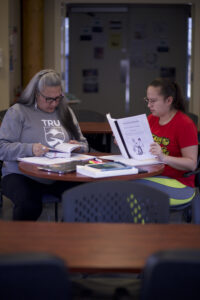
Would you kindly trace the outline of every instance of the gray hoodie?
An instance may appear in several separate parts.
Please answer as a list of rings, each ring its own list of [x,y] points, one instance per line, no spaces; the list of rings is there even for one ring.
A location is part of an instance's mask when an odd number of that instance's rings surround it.
[[[56,110],[52,113],[48,113],[32,106],[28,106],[20,104],[16,104],[9,108],[5,115],[2,123],[0,127],[0,160],[4,161],[2,171],[2,176],[14,173],[22,174],[18,167],[17,158],[22,157],[33,156],[32,148],[34,143],[41,143],[46,146],[53,147],[60,143],[67,142],[74,138],[61,124]],[[79,138],[78,140],[82,146],[80,152],[88,152],[88,145],[87,141],[82,134],[76,118],[71,108],[70,111],[73,117],[73,121],[77,128],[79,133]]]

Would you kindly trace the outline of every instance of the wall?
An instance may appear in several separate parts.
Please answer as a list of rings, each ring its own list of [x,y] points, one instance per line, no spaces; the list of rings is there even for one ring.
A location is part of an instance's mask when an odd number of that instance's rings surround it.
[[[107,3],[137,3],[141,4],[146,3],[156,4],[160,3],[165,4],[163,3],[172,4],[192,4],[192,15],[194,23],[193,40],[193,54],[192,77],[192,94],[189,106],[190,111],[200,115],[200,54],[200,34],[199,30],[200,26],[200,4],[199,0],[161,0],[122,0],[90,0],[84,1],[86,0],[65,0],[65,4],[66,3],[83,3],[81,4],[90,3],[102,3],[100,4]],[[61,47],[60,43],[61,39],[61,2],[64,2],[60,0],[50,0],[54,2],[54,18],[50,21],[54,23],[54,48],[55,52],[54,59],[52,62],[53,66],[56,70],[61,71],[60,59]],[[52,35],[52,31],[48,30],[47,35]],[[48,64],[51,64],[49,61]]]
[[[0,104],[0,110],[6,109],[15,101],[16,95],[19,91],[21,84],[21,64],[20,33],[20,0],[10,0],[8,1],[0,1],[0,47],[2,50],[2,60],[3,65],[0,68],[0,89],[1,93]]]
[[[93,13],[89,14],[74,11],[79,7],[74,7],[69,11],[70,29],[70,33],[69,37],[70,43],[69,86],[69,92],[76,95],[81,101],[78,108],[95,110],[104,114],[110,112],[112,116],[117,118],[129,115],[134,115],[150,112],[143,100],[147,85],[155,78],[160,76],[161,68],[172,68],[176,72],[175,77],[181,87],[186,97],[187,35],[187,20],[190,10],[188,6],[183,5],[143,5],[131,4],[133,5],[113,6],[114,13],[111,9],[104,5],[104,12],[97,11],[93,7]],[[130,83],[130,101],[126,94],[126,90],[127,86],[126,81],[122,73],[126,74],[125,69],[125,65],[129,65],[129,71],[126,78]],[[83,31],[87,29],[90,40],[80,40],[80,35],[84,36]],[[96,47],[102,47],[100,58],[95,51]],[[95,24],[99,25],[101,32],[93,32]],[[113,41],[113,36],[117,37],[115,46],[111,46],[111,41]],[[97,72],[96,76],[88,73],[89,69]],[[117,28],[112,24],[117,21]],[[163,49],[159,51],[158,46]]]
[[[9,56],[10,61],[9,72],[9,92],[10,90],[9,97],[10,97],[9,104],[11,104],[15,102],[20,93],[21,89],[21,23],[20,19],[21,17],[20,0],[10,0],[9,13],[9,44],[10,42],[9,49]]]
[[[0,110],[7,109],[15,96],[15,91],[21,84],[21,67],[20,44],[20,0],[8,0],[6,1],[0,1],[0,49],[3,48],[3,66],[0,70],[0,87],[1,93],[0,106]],[[61,70],[60,58],[61,24],[61,2],[70,3],[81,3],[85,4],[86,0],[44,0],[45,6],[45,39],[44,62],[44,67],[56,68],[57,72]],[[192,95],[190,103],[190,111],[200,115],[200,46],[200,34],[199,30],[200,26],[200,1],[198,0],[153,0],[109,0],[109,3],[168,3],[175,4],[182,3],[180,4],[191,3],[192,5],[192,14],[194,22],[193,43],[193,61],[192,68],[193,72]],[[10,72],[9,69],[9,42],[10,26],[15,26],[16,24],[18,31],[17,37],[16,58],[14,62],[14,70]],[[108,3],[108,0],[87,0],[87,3]]]
[[[9,1],[0,1],[0,48],[2,52],[2,58],[1,56],[2,61],[2,65],[0,68],[0,89],[1,93],[0,104],[0,110],[2,110],[6,109],[9,105],[9,17],[8,19],[9,11]]]
[[[56,4],[54,0],[45,0],[44,3],[44,50],[45,55],[44,56],[44,64],[45,68],[54,68],[55,64],[55,44],[54,33],[55,27],[54,16],[55,6]]]

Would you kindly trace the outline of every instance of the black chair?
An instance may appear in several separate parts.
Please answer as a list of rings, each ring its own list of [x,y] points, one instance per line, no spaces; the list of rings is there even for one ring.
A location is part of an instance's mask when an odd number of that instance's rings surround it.
[[[74,112],[79,122],[104,122],[107,120],[105,116],[102,114],[96,111],[81,109],[75,109]],[[106,152],[106,145],[104,142],[104,134],[84,134],[88,142],[90,149],[92,148],[97,151],[102,152]]]
[[[156,253],[149,257],[146,263],[143,274],[141,296],[141,300],[177,300],[200,299],[200,291],[199,287],[200,277],[200,250],[193,250],[168,250]]]
[[[197,127],[198,129],[198,115],[195,114],[190,112],[185,113],[191,118]]]
[[[168,223],[169,219],[169,197],[164,193],[139,183],[135,183],[132,181],[97,181],[99,182],[86,183],[73,188],[64,192],[62,197],[63,221],[68,222],[92,222],[137,223]]]
[[[195,171],[186,172],[184,175],[186,177],[193,175],[195,175],[195,181],[196,193],[190,204],[188,208],[186,208],[186,217],[189,217],[190,220],[192,219],[193,223],[198,224],[200,224],[200,143],[198,146],[198,156],[197,167]],[[190,215],[191,213],[191,217]],[[189,213],[189,216],[188,215]]]
[[[198,152],[197,167],[195,171],[190,171],[185,173],[184,176],[184,177],[188,177],[192,175],[195,175],[195,181],[196,193],[192,201],[182,205],[172,206],[171,205],[170,209],[173,213],[174,210],[175,212],[179,211],[183,213],[183,217],[186,222],[189,223],[193,220],[194,222],[200,224],[200,143],[198,146]]]
[[[7,111],[7,109],[3,110],[1,110],[0,113],[0,125]]]
[[[17,253],[13,254],[0,254],[0,300],[41,300],[45,299],[52,300],[64,300],[71,299],[71,286],[68,275],[68,271],[64,261],[57,257],[46,253]]]

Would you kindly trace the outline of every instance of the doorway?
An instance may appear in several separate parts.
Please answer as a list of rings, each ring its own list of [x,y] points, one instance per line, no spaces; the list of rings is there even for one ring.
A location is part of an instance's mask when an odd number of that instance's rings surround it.
[[[66,65],[65,80],[67,92],[75,95],[81,101],[78,108],[94,110],[104,114],[110,112],[112,116],[116,118],[144,113],[149,113],[143,100],[146,92],[147,85],[156,77],[169,77],[177,81],[180,85],[186,99],[189,94],[188,89],[190,82],[190,70],[188,46],[190,37],[188,29],[188,21],[190,17],[190,5],[145,5],[131,4],[129,5],[67,5],[67,24],[68,40],[66,56]]]

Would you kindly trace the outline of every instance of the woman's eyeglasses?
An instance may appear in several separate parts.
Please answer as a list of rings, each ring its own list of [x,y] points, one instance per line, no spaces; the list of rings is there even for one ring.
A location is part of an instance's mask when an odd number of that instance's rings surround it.
[[[60,101],[63,99],[64,95],[62,95],[62,94],[54,98],[50,97],[48,97],[44,96],[39,90],[40,95],[45,99],[47,103],[59,102]]]
[[[157,99],[149,99],[146,97],[144,97],[144,101],[148,104],[153,104],[159,100]]]

